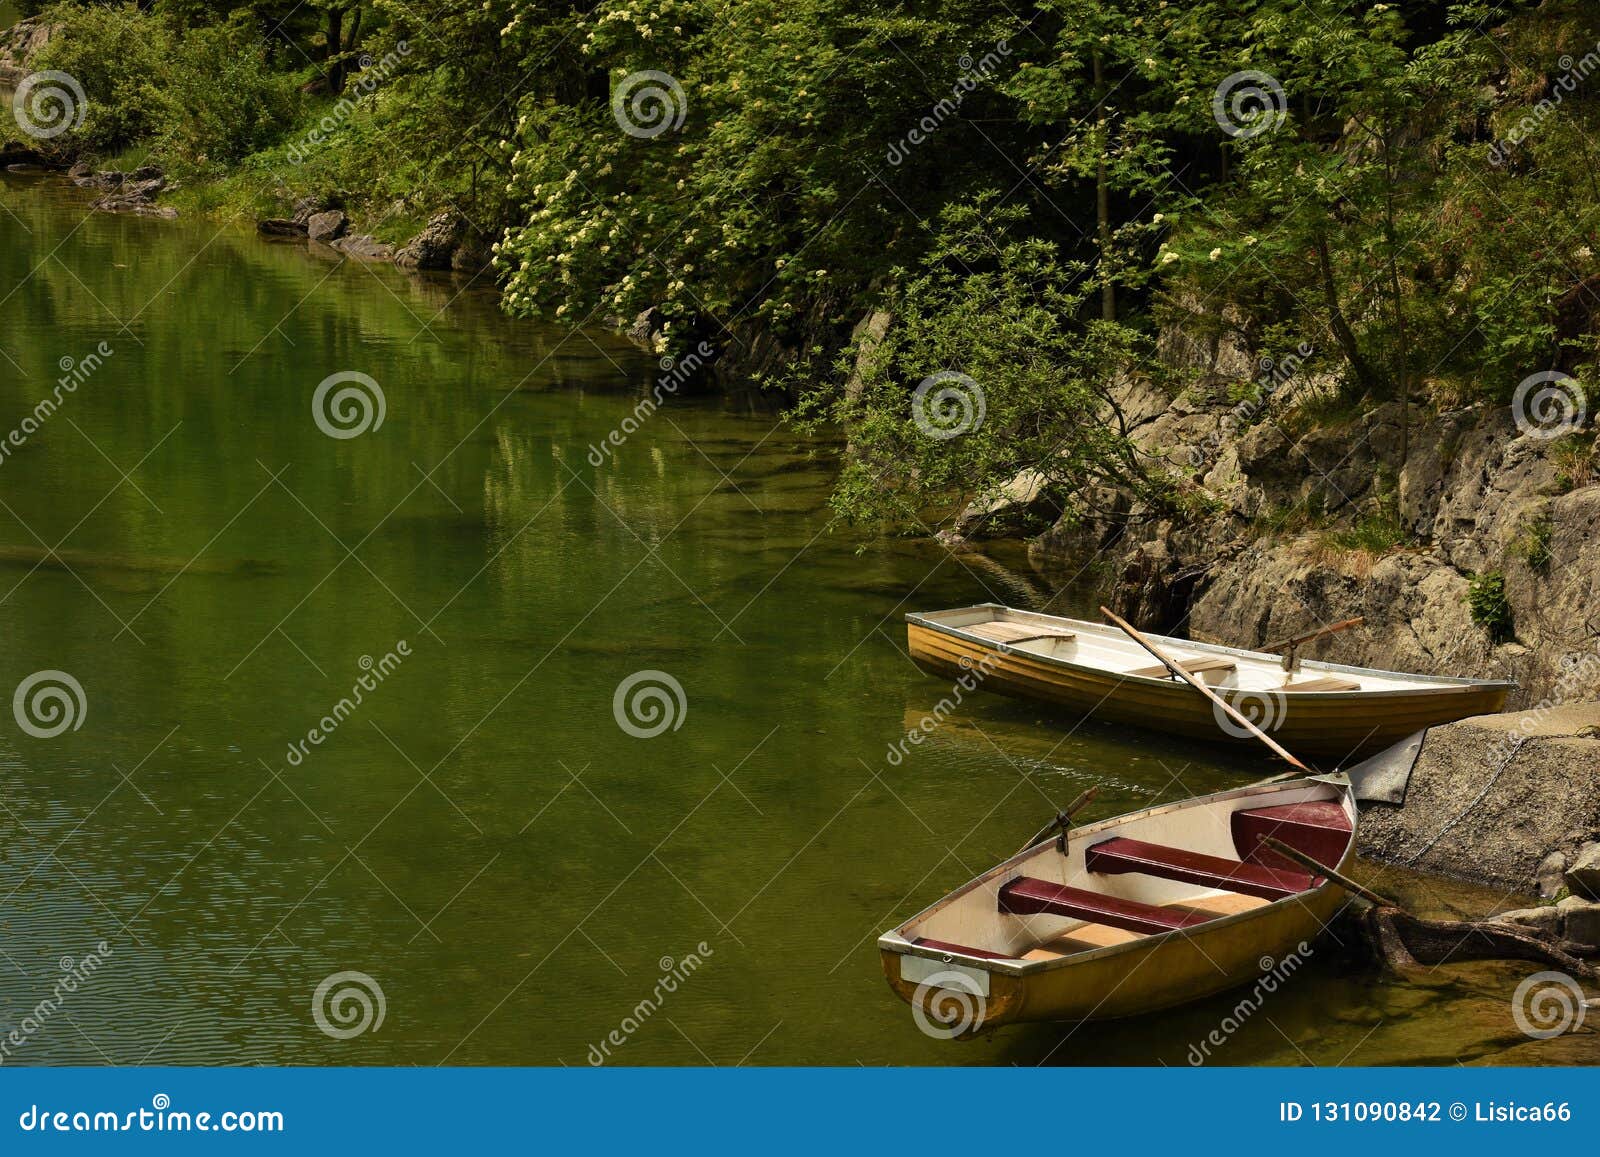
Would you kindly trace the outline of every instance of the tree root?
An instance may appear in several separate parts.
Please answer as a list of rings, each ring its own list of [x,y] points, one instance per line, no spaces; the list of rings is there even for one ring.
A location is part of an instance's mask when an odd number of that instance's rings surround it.
[[[1600,982],[1600,970],[1568,950],[1579,946],[1564,941],[1559,943],[1524,927],[1487,921],[1447,921],[1422,919],[1396,907],[1374,905],[1357,918],[1364,938],[1373,955],[1398,973],[1432,965],[1474,960],[1525,960],[1548,965],[1575,977]]]

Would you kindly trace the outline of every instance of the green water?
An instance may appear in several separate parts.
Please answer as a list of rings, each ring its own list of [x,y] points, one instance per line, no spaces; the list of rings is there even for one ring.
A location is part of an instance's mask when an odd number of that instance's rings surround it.
[[[801,439],[755,401],[673,400],[596,467],[588,449],[622,424],[661,370],[600,329],[572,333],[507,322],[481,287],[343,263],[230,226],[85,214],[85,197],[57,181],[9,175],[0,186],[0,428],[17,431],[72,363],[83,380],[0,461],[0,700],[37,671],[65,671],[84,689],[75,729],[41,739],[0,711],[0,1034],[23,1027],[5,1063],[585,1063],[609,1036],[615,1064],[1182,1063],[1234,999],[1113,1026],[1017,1028],[964,1044],[927,1039],[880,979],[874,936],[1013,849],[1058,804],[1099,782],[1098,816],[1247,781],[1269,769],[1252,761],[1042,716],[1038,708],[982,696],[897,767],[884,754],[949,688],[916,672],[901,652],[903,610],[1034,597],[1026,579],[918,542],[871,549],[825,531],[822,507],[838,448]],[[1523,1042],[1505,1001],[1518,972],[1486,965],[1384,987],[1331,944],[1213,1056],[1230,1064],[1472,1060]],[[340,370],[369,374],[384,394],[383,423],[349,440],[326,436],[312,416],[317,384]],[[353,969],[382,987],[382,1025],[336,1040],[312,1016],[318,984]],[[683,688],[674,728],[640,739],[618,726],[613,693],[637,671],[664,671]],[[1416,880],[1393,882],[1435,909],[1494,900]],[[104,941],[100,968],[40,1019],[37,1006]],[[1568,1059],[1587,1034],[1519,1050],[1522,1064]],[[323,726],[371,661],[386,657],[356,706]]]

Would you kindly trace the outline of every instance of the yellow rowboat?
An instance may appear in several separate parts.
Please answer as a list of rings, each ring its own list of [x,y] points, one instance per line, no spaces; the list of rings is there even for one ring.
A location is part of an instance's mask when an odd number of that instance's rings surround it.
[[[1015,1022],[1104,1020],[1160,1010],[1271,976],[1284,981],[1313,950],[1311,944],[1346,899],[1342,889],[1260,844],[1267,836],[1339,871],[1354,855],[1357,808],[1344,777],[1314,777],[1242,788],[1140,811],[1077,829],[1036,844],[982,875],[878,939],[885,977],[928,1034],[948,1039]]]
[[[946,678],[971,680],[991,691],[1065,706],[1097,718],[1145,726],[1199,739],[1252,742],[1252,738],[1199,691],[1180,680],[1117,627],[987,604],[907,616],[909,655],[924,671]],[[1515,682],[1414,675],[1307,660],[1286,665],[1282,656],[1153,635],[1148,638],[1260,728],[1296,754],[1344,759],[1381,750],[1426,727],[1501,710]]]

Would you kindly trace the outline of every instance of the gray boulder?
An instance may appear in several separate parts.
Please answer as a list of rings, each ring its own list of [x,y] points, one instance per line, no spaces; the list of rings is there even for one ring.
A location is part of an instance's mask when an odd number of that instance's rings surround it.
[[[291,219],[275,218],[269,218],[257,222],[257,232],[267,236],[296,237],[305,237],[307,231],[305,226]]]
[[[1588,843],[1579,849],[1571,865],[1566,868],[1565,877],[1567,885],[1573,894],[1593,900],[1600,900],[1600,843]]]
[[[1600,945],[1600,905],[1573,895],[1561,901],[1555,907],[1561,911],[1563,934],[1567,940],[1588,945]]]
[[[1563,912],[1555,905],[1512,910],[1495,916],[1492,921],[1524,927],[1552,939],[1561,939]]]
[[[347,231],[348,221],[343,211],[335,209],[311,215],[306,222],[307,237],[312,241],[330,242],[342,236]]]
[[[385,261],[392,260],[394,252],[391,246],[376,239],[369,235],[347,235],[339,238],[331,243],[333,248],[354,259],[370,261]]]
[[[398,251],[395,256],[396,264],[406,268],[449,270],[452,266],[452,259],[456,250],[461,244],[465,230],[465,221],[453,210],[445,210],[435,215],[421,232]]]

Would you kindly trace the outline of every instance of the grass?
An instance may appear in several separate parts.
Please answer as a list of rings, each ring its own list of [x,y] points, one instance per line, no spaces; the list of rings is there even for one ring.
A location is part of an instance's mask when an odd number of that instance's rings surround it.
[[[1505,593],[1505,580],[1502,571],[1488,571],[1474,576],[1470,581],[1467,599],[1472,620],[1487,631],[1492,642],[1499,643],[1507,641],[1514,637],[1513,614]]]
[[[1531,570],[1541,575],[1547,573],[1552,560],[1554,527],[1552,517],[1548,511],[1543,511],[1530,519],[1512,546],[1512,553],[1523,560]]]

